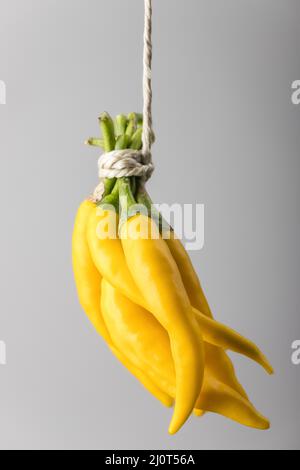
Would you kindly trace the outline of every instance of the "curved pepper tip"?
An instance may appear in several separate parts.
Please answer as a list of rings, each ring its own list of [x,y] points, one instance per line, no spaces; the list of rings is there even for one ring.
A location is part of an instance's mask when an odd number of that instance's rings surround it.
[[[263,354],[262,357],[262,364],[264,368],[269,375],[274,375],[275,372],[274,369],[268,360]]]
[[[170,435],[174,435],[179,431],[179,427],[178,429],[174,428],[176,427],[170,426],[168,431]]]
[[[255,426],[249,426],[259,430],[264,431],[269,430],[271,426],[270,421],[266,418],[264,416],[260,415],[260,423]]]
[[[174,435],[182,428],[186,421],[187,421],[188,417],[185,419],[179,419],[175,417],[174,416],[170,424],[169,429],[168,431],[170,435]]]
[[[271,428],[271,424],[270,421],[266,420],[266,424],[264,428],[261,430],[269,430]]]
[[[168,431],[170,435],[175,435],[182,427],[185,421],[183,422],[182,420],[174,419],[174,415],[170,424]]]

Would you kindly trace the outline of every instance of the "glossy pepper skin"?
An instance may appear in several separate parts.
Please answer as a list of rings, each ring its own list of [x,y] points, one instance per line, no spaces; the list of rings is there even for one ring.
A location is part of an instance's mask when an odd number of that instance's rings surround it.
[[[176,376],[169,338],[167,332],[150,313],[141,307],[134,304],[106,281],[103,281],[103,296],[104,300],[103,313],[105,322],[114,343],[120,349],[124,350],[132,363],[146,371],[147,375],[155,382],[159,388],[175,398],[176,394]],[[204,383],[196,404],[196,415],[200,410],[215,412],[238,422],[244,425],[259,429],[265,429],[269,428],[269,422],[254,408],[245,395],[238,393],[231,385],[232,377],[220,374],[222,363],[218,364],[210,354],[206,359],[204,379]],[[210,346],[208,344],[208,355]]]
[[[106,327],[102,317],[99,305],[101,293],[101,284],[102,278],[94,264],[92,259],[87,241],[86,232],[89,219],[95,208],[95,204],[88,200],[81,204],[76,217],[72,242],[72,250],[73,268],[78,295],[81,306],[98,333],[101,336],[110,344],[110,338]]]
[[[182,279],[191,303],[198,310],[209,318],[214,318],[205,295],[198,277],[190,258],[181,242],[175,235],[174,231],[171,230],[168,234],[168,236],[165,240],[178,267],[181,273]]]
[[[146,311],[142,308],[134,310],[135,304],[121,294],[107,281],[103,278],[102,285],[102,289],[101,306],[105,323],[110,333],[112,341],[116,348],[124,353],[129,362],[139,369],[144,371],[149,381],[162,391],[167,389],[167,387],[161,387],[160,362],[165,353],[163,345],[160,343],[156,334],[160,325],[150,313],[144,316],[139,314]],[[150,358],[149,354],[149,362],[143,360],[147,357],[142,353],[148,349],[156,352]],[[169,396],[169,405],[175,402],[168,391],[164,393]],[[162,329],[166,341],[168,341],[168,335],[166,331]],[[172,392],[172,397],[175,397],[175,387]],[[174,369],[173,360],[171,362],[172,369]]]
[[[193,310],[196,319],[201,329],[203,336],[208,343],[222,348],[225,350],[229,349],[234,352],[241,354],[256,362],[262,366],[269,374],[273,374],[273,369],[265,356],[253,342],[245,338],[235,331],[211,318],[205,316],[199,313],[199,311],[193,308]]]
[[[163,390],[167,392],[170,396],[175,397],[176,393],[175,380],[170,383],[170,377],[175,377],[175,370],[168,333],[159,323],[151,313],[130,301],[128,298],[124,296],[107,281],[103,279],[102,286],[102,308],[104,321],[110,333],[112,340],[118,349],[125,351],[127,358],[138,367],[144,370],[151,379]],[[162,363],[166,363],[166,367],[162,368]]]
[[[165,243],[161,238],[156,225],[153,220],[142,215],[136,215],[125,222],[121,228],[120,236],[127,264],[137,287],[140,289],[147,304],[156,317],[158,321],[165,329],[169,335],[176,374],[176,397],[174,414],[169,429],[170,434],[174,434],[181,428],[192,412],[203,383],[204,365],[204,353],[203,342],[200,329],[196,321],[178,269]],[[131,224],[138,224],[147,228],[152,237],[147,238],[131,236],[136,230],[131,230]]]
[[[133,279],[125,262],[123,249],[120,240],[115,233],[112,237],[104,235],[103,224],[113,227],[118,225],[118,215],[112,210],[95,207],[90,215],[87,230],[87,237],[90,251],[93,261],[101,276],[108,280],[112,284],[121,290],[125,295],[129,295],[132,301],[138,303],[143,302],[141,294]]]
[[[113,353],[126,368],[141,382],[143,386],[161,402],[168,407],[172,406],[173,400],[153,383],[144,372],[130,362],[123,353],[114,346],[104,321],[100,306],[101,298],[102,277],[93,262],[90,252],[87,240],[87,228],[89,219],[92,213],[97,209],[93,202],[86,200],[81,204],[76,217],[72,242],[72,252],[74,276],[80,303],[87,316],[98,333],[106,342]]]
[[[157,386],[153,380],[145,373],[145,371],[140,368],[128,359],[126,355],[121,352],[122,351],[113,345],[109,347],[113,353],[116,357],[129,372],[144,386],[146,390],[165,406],[169,408],[173,406],[174,401],[172,397],[171,397]]]

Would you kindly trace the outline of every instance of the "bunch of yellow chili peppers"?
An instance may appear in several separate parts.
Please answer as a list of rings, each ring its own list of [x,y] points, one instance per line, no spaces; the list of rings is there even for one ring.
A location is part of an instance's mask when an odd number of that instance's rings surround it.
[[[233,365],[226,352],[230,350],[244,355],[260,364],[269,374],[273,372],[272,367],[257,346],[231,329],[219,323],[214,319],[198,278],[190,259],[182,244],[159,214],[152,210],[152,204],[143,183],[136,178],[108,179],[104,181],[104,193],[100,201],[85,200],[78,210],[73,237],[73,266],[80,303],[96,330],[104,339],[113,353],[150,393],[168,407],[175,405],[169,432],[174,435],[183,425],[192,413],[199,417],[208,411],[220,414],[241,424],[259,429],[269,429],[269,421],[254,408],[236,377]],[[114,120],[105,112],[100,118],[103,137],[89,139],[88,144],[104,148],[105,152],[130,148],[138,151],[142,146],[142,117],[136,114],[120,115]]]

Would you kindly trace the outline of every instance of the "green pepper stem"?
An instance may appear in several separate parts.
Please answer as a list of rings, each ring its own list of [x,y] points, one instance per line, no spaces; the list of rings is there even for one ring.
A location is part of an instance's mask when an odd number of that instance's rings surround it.
[[[104,140],[99,138],[95,138],[91,137],[85,141],[85,145],[93,146],[103,148],[104,150]]]
[[[108,113],[104,112],[99,118],[100,126],[102,131],[104,143],[104,148],[105,152],[109,153],[115,149],[115,141],[114,124],[112,119]]]
[[[143,129],[141,128],[139,128],[132,136],[130,148],[136,150],[140,150],[142,147],[142,139]]]
[[[132,113],[128,115],[128,125],[126,130],[126,134],[132,138],[132,137],[136,130],[137,126],[137,117],[135,113]]]
[[[121,150],[128,149],[130,145],[131,141],[130,137],[128,135],[124,134],[117,138],[116,145],[115,149],[117,150]]]
[[[99,207],[104,207],[108,205],[110,205],[114,207],[117,213],[119,212],[119,180],[117,180],[112,191],[101,200],[98,204]]]
[[[104,151],[108,153],[115,149],[115,141],[114,124],[112,119],[108,113],[104,111],[99,118],[100,125],[102,132],[104,144]],[[116,181],[115,179],[105,179],[104,183],[105,187],[104,198],[110,194],[115,185]]]
[[[143,126],[143,114],[139,113],[136,113],[136,117],[137,125],[138,128]]]
[[[107,178],[104,180],[104,184],[105,190],[103,195],[103,199],[104,198],[109,195],[110,195],[116,184],[116,179],[114,178],[111,179]]]
[[[119,191],[121,210],[128,210],[134,205],[136,205],[136,201],[133,194],[132,187],[132,183],[131,178],[130,178],[124,177],[126,178],[121,178],[119,181]]]
[[[128,123],[127,115],[121,114],[115,118],[115,136],[117,137],[121,136],[125,134]]]

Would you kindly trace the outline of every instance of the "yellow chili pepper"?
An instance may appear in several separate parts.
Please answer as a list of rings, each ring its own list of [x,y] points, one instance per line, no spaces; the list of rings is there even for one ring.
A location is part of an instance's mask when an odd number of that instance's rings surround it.
[[[166,331],[150,313],[141,307],[134,304],[106,281],[103,281],[103,297],[104,301],[102,310],[107,327],[115,344],[124,351],[129,360],[144,371],[157,385],[161,389],[171,396],[176,397],[176,374],[168,335]],[[231,377],[227,377],[221,370],[224,363],[218,364],[208,356],[205,365],[204,383],[196,404],[195,415],[203,414],[201,410],[219,413],[244,425],[260,429],[266,429],[270,426],[268,420],[259,413],[248,400],[246,394],[241,395],[231,387]]]
[[[226,384],[220,382],[208,373],[207,378],[204,382],[203,388],[196,406],[201,410],[203,409],[220,414],[243,425],[261,430],[266,430],[270,428],[269,420],[257,411],[251,403]]]
[[[176,433],[190,416],[202,386],[204,370],[204,349],[200,329],[196,321],[178,269],[165,243],[160,237],[156,224],[149,218],[142,215],[136,215],[125,222],[121,228],[121,239],[127,264],[134,280],[141,292],[150,309],[169,335],[176,373],[176,397],[174,414],[169,429],[170,434]],[[148,233],[152,233],[152,238],[131,237],[131,224],[135,224],[140,221],[141,226],[148,226]]]
[[[196,318],[202,332],[202,334],[206,341],[211,344],[225,349],[229,349],[234,352],[241,354],[251,359],[261,365],[269,374],[273,374],[273,369],[267,359],[255,344],[230,328],[210,318],[200,314],[197,310],[193,309]]]

